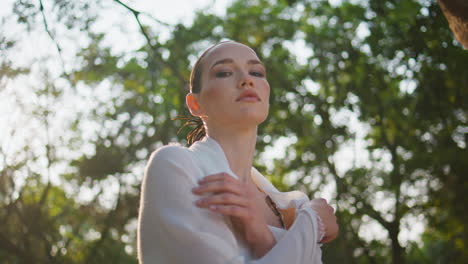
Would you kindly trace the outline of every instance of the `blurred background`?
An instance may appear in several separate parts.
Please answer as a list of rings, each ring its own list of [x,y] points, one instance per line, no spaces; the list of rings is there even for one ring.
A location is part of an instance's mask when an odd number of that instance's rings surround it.
[[[2,0],[0,8],[0,263],[136,263],[136,232],[140,185],[145,164],[152,151],[169,142],[184,143],[188,129],[180,130],[182,122],[172,118],[189,115],[184,102],[191,67],[201,52],[218,41],[229,39],[247,44],[255,50],[266,66],[272,92],[269,118],[259,128],[256,167],[283,190],[299,189],[314,197],[325,197],[335,207],[340,226],[339,239],[322,247],[324,263],[468,263],[467,201],[468,77],[468,52],[455,40],[436,0],[393,0],[381,1],[359,0],[252,0],[198,1],[60,0]]]

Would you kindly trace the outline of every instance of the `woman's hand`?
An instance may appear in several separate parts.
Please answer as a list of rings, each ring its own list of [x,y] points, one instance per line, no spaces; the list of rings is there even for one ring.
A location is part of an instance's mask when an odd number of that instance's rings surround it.
[[[321,219],[325,227],[325,234],[323,238],[319,243],[326,243],[331,241],[335,239],[338,235],[339,228],[336,217],[334,213],[334,209],[328,204],[326,200],[322,198],[317,198],[319,199],[314,199],[309,202],[310,206],[315,210]]]
[[[194,203],[199,207],[208,209],[217,213],[232,217],[234,225],[241,230],[246,241],[252,249],[256,257],[262,257],[275,245],[276,241],[263,216],[260,212],[255,203],[255,186],[252,184],[244,183],[225,173],[220,173],[207,176],[198,182],[201,185],[192,189],[193,193],[199,195],[210,194],[198,200]]]

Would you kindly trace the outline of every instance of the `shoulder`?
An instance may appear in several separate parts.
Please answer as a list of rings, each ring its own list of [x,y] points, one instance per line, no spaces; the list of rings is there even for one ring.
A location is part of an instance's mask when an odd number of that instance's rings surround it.
[[[182,146],[178,144],[171,144],[159,148],[151,154],[151,155],[146,166],[146,173],[153,174],[180,173],[192,171],[195,165],[193,152],[188,148]]]
[[[190,155],[190,150],[186,147],[180,145],[176,143],[171,143],[173,144],[163,146],[159,148],[152,153],[150,157],[150,161],[159,159],[166,160],[179,159],[183,157],[186,157]]]
[[[174,164],[180,164],[182,165],[190,162],[192,158],[191,153],[189,149],[183,146],[173,143],[175,144],[166,145],[157,149],[151,155],[148,161],[147,170],[154,166],[158,165],[158,166]]]

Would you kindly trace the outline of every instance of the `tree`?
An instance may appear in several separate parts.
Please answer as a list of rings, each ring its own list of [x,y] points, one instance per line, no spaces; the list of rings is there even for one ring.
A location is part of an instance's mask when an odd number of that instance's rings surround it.
[[[468,47],[468,5],[466,2],[459,0],[439,0],[439,3],[442,10],[449,23],[449,25],[457,40],[466,48]]]
[[[53,1],[49,10],[41,1],[37,6],[21,1],[14,5],[19,22],[33,26],[34,19],[40,19],[59,52],[64,48],[53,28],[63,24],[83,31],[88,42],[76,52],[72,68],[64,57],[64,74],[56,78],[67,81],[79,100],[89,101],[93,111],[78,111],[70,127],[68,139],[54,144],[44,143],[46,151],[34,158],[47,160],[47,166],[62,163],[68,168],[57,175],[61,185],[44,179],[45,170],[31,170],[30,156],[0,166],[5,182],[12,182],[7,196],[1,198],[3,208],[20,212],[3,216],[8,224],[0,230],[1,240],[0,255],[13,262],[41,261],[75,263],[112,262],[129,263],[136,262],[134,244],[140,179],[144,163],[155,148],[176,140],[184,143],[184,131],[177,133],[182,123],[174,117],[188,114],[184,103],[191,62],[210,44],[226,38],[246,43],[256,51],[266,66],[272,93],[269,119],[259,128],[257,165],[282,189],[300,189],[312,196],[320,194],[322,189],[333,187],[332,200],[336,205],[341,228],[339,239],[323,248],[325,262],[380,263],[429,262],[437,258],[440,262],[462,263],[467,259],[465,222],[467,218],[462,202],[468,187],[464,178],[466,150],[467,53],[454,41],[436,1],[346,1],[332,6],[328,1],[235,1],[227,8],[226,17],[199,11],[191,24],[168,25],[120,1],[111,1],[113,7],[129,14],[143,41],[139,49],[116,54],[105,42],[106,33],[94,32],[91,27],[99,18],[92,8],[99,4],[89,0],[76,4]],[[404,244],[400,232],[414,218],[427,220],[426,231],[421,242]],[[36,92],[44,94],[51,105],[61,103],[60,89],[47,77]],[[288,144],[282,151],[286,155],[266,165],[261,157],[284,139]],[[354,164],[343,168],[340,153],[357,145]],[[44,127],[54,119],[54,111],[46,107],[35,115]],[[61,147],[72,149],[76,155],[59,160],[53,153]],[[373,237],[368,228],[373,225],[384,231],[383,237]],[[27,177],[26,185],[18,186],[14,178],[20,172]],[[33,215],[36,221],[16,224],[21,215]],[[168,40],[161,40],[157,34],[162,28],[170,29]],[[39,244],[36,250],[24,255],[27,243]],[[92,194],[84,201],[77,198],[84,189]],[[88,130],[93,130],[92,137],[82,137]],[[106,97],[98,96],[100,89],[108,92]],[[34,236],[23,230],[35,230]],[[87,91],[84,97],[77,91]],[[21,153],[31,153],[25,147]]]

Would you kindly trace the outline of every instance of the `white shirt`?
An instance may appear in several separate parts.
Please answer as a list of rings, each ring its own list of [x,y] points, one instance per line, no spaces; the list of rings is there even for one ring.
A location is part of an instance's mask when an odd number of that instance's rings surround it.
[[[192,188],[198,186],[197,180],[209,175],[224,172],[234,177],[238,178],[231,170],[223,150],[219,144],[212,138],[207,137],[188,148],[176,145],[164,146],[153,153],[147,166],[142,185],[138,230],[138,253],[141,263],[163,263],[180,264],[185,263],[222,264],[226,263],[239,264],[243,263],[258,264],[266,263],[273,264],[312,264],[321,263],[321,249],[317,242],[318,226],[316,213],[310,206],[306,206],[309,200],[304,193],[297,191],[281,193],[269,181],[253,167],[251,175],[253,180],[259,188],[269,195],[279,208],[284,209],[292,207],[296,207],[296,216],[293,225],[287,230],[269,226],[277,242],[275,246],[264,256],[259,259],[254,259],[247,246],[238,234],[233,231],[229,218],[193,205],[201,197],[190,192]]]

